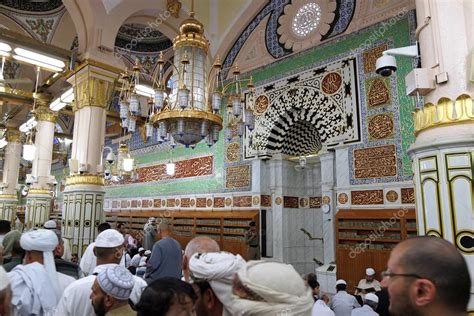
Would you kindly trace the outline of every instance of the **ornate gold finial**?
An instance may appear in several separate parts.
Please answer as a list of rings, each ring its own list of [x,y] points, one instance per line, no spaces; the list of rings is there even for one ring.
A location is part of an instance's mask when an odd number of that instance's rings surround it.
[[[5,137],[7,142],[17,142],[17,143],[21,142],[21,135],[20,131],[13,129],[7,129]]]

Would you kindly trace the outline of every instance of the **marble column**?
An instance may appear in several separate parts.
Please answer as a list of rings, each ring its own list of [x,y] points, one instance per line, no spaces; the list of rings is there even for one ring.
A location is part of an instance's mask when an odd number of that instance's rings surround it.
[[[334,161],[335,163],[334,153],[326,151],[319,153],[321,169],[321,187],[322,199],[323,221],[324,258],[324,263],[335,262],[335,239],[334,222],[336,210],[335,195],[334,189],[335,181]]]
[[[13,226],[14,224],[18,200],[17,195],[17,188],[21,154],[22,147],[21,140],[21,133],[17,130],[8,129],[6,133],[6,140],[8,143],[5,148],[5,158],[3,168],[2,184],[4,185],[0,195],[0,219],[9,220]]]
[[[470,63],[473,49],[472,6],[469,1],[429,1],[417,0],[416,4],[418,25],[422,26],[426,20],[430,22],[421,30],[419,38],[422,67],[433,70],[433,81],[436,77],[439,83],[435,83],[435,89],[425,96],[425,105],[414,113],[414,120],[416,140],[409,150],[413,165],[415,187],[418,231],[419,235],[431,235],[440,237],[452,242],[465,257],[470,270],[471,278],[474,278],[474,247],[472,241],[474,237],[473,205],[474,197],[474,110],[473,104],[474,84],[470,78],[473,73],[474,64]],[[472,281],[470,311],[474,311],[474,283]]]
[[[105,219],[103,211],[104,195],[104,178],[102,173],[101,158],[105,135],[106,109],[110,103],[116,79],[120,70],[97,62],[88,61],[77,68],[68,81],[73,86],[76,99],[73,110],[75,114],[72,149],[70,163],[70,174],[66,181],[66,186],[64,191],[62,232],[64,237],[69,243],[72,253],[82,254],[88,244],[94,241],[97,233],[97,226]]]
[[[32,175],[36,181],[30,187],[26,201],[26,210],[25,223],[27,228],[38,227],[42,227],[46,221],[50,220],[51,204],[52,200],[51,191],[52,184],[54,180],[50,174],[51,170],[55,125],[57,117],[57,112],[53,112],[47,106],[40,106],[35,111],[35,116],[38,123],[36,127],[35,144],[36,150],[34,159],[32,163]]]

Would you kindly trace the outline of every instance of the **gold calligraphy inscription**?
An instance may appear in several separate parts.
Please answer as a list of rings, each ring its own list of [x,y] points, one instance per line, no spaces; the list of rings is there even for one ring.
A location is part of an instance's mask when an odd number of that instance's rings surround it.
[[[181,198],[181,207],[186,208],[190,207],[191,205],[191,199],[189,198]]]
[[[377,78],[370,79],[366,81],[366,86],[368,105],[369,107],[373,107],[385,105],[390,103],[390,95],[388,79],[384,78],[376,77]]]
[[[374,147],[370,148],[354,149],[354,153],[353,157],[354,161],[354,168],[355,178],[359,179],[395,176],[397,173],[397,169],[396,150],[395,145],[385,145],[387,146]]]
[[[348,195],[345,193],[340,193],[338,196],[338,200],[339,204],[346,204],[348,201]]]
[[[340,74],[336,72],[332,72],[328,74],[322,79],[321,85],[322,91],[326,94],[331,95],[335,93],[340,89],[342,82],[342,78]]]
[[[269,100],[267,96],[265,95],[261,95],[257,97],[255,101],[255,114],[260,115],[265,113],[267,109],[269,104]]]
[[[365,190],[363,191],[351,191],[351,201],[353,205],[366,205],[383,204],[383,199],[384,197],[383,190]]]
[[[288,196],[284,196],[283,199],[283,206],[286,208],[299,208],[299,198],[297,197]]]
[[[234,207],[251,207],[252,205],[252,197],[250,196],[238,196],[233,198],[233,203]]]
[[[387,50],[389,45],[385,44],[384,44],[379,46],[369,49],[363,53],[364,67],[365,74],[366,73],[373,72],[377,69],[375,69],[376,60],[380,57],[382,56],[383,51]]]
[[[226,170],[226,188],[238,188],[249,187],[250,185],[250,177],[251,179],[250,170],[250,166],[248,165],[243,165],[241,166],[231,167],[227,167]]]
[[[198,207],[202,208],[206,207],[206,198],[196,198],[196,207]]]
[[[270,207],[271,205],[271,195],[261,195],[261,206],[264,207]]]
[[[322,203],[322,197],[310,197],[309,202],[309,207],[312,208],[320,208]]]
[[[176,205],[176,200],[174,199],[167,199],[167,207],[175,207]]]
[[[228,162],[235,162],[239,160],[240,152],[240,144],[236,142],[232,143],[231,143],[227,146],[226,153],[226,157]]]
[[[413,188],[402,188],[401,191],[401,196],[402,204],[414,204],[415,202],[415,193]]]
[[[382,114],[378,114],[370,117],[368,121],[369,140],[377,140],[389,138],[393,136],[394,127],[393,118],[392,119],[393,113],[384,113]]]
[[[224,207],[225,203],[225,198],[223,197],[214,197],[214,207],[216,208],[220,208]]]

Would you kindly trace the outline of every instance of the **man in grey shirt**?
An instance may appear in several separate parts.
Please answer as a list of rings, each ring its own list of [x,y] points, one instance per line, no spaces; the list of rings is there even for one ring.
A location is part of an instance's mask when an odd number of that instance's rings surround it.
[[[145,279],[148,284],[159,278],[166,277],[173,277],[179,279],[181,278],[182,254],[181,244],[171,237],[171,229],[168,223],[161,222],[159,226],[159,232],[161,239],[154,244],[150,258],[148,261],[145,275]]]
[[[347,284],[345,280],[336,280],[336,286],[337,294],[333,297],[330,308],[333,310],[336,316],[351,316],[352,310],[355,308],[361,307],[354,296],[349,294],[346,292]]]

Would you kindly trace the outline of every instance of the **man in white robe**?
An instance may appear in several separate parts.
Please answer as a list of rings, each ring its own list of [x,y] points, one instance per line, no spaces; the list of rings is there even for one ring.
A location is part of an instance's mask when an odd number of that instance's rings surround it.
[[[94,310],[90,299],[91,289],[97,275],[109,267],[118,264],[123,256],[124,242],[123,235],[113,229],[109,229],[100,233],[96,238],[94,252],[97,258],[97,265],[91,275],[75,281],[65,290],[58,304],[55,315],[60,316],[87,316],[94,315]],[[135,305],[139,301],[142,292],[147,285],[143,279],[134,276],[135,284],[130,299]]]
[[[70,261],[71,257],[71,252],[68,240],[65,239],[61,237],[63,242],[64,251],[62,256],[60,257],[65,260]],[[54,220],[50,220],[46,222],[45,223],[43,226],[45,229],[52,230],[56,233],[60,232],[60,228],[58,232],[58,229],[57,224]]]
[[[54,263],[53,251],[58,244],[58,240],[54,232],[42,229],[28,231],[22,235],[20,241],[20,245],[25,251],[24,265],[19,265],[10,272],[8,274],[11,283],[13,315],[53,315],[56,306],[61,294],[61,289]]]
[[[11,294],[10,281],[7,274],[5,270],[1,265],[0,268],[0,315],[6,315],[6,316],[10,315],[11,307]]]

